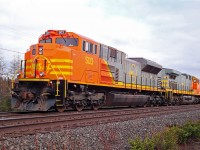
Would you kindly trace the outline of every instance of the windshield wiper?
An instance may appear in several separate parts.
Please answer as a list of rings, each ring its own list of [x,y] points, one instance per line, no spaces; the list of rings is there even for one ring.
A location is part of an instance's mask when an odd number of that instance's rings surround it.
[[[65,38],[61,35],[61,36],[65,43],[65,46],[67,46],[67,42]]]
[[[78,44],[77,39],[72,35],[73,38],[76,43],[77,46]]]

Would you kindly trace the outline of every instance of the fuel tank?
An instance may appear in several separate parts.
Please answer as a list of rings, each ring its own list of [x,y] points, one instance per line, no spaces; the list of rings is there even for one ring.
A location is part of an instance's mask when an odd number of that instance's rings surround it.
[[[111,92],[107,94],[106,101],[106,106],[141,106],[145,105],[148,101],[150,97],[147,95],[142,95],[136,94],[138,95],[133,95],[126,93],[113,93]]]

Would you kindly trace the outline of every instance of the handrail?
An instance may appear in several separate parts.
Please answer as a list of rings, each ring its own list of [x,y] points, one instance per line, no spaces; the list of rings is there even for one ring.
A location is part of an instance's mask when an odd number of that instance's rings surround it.
[[[57,79],[56,88],[56,95],[58,95],[58,90],[59,92],[58,87],[58,76],[56,72],[52,66],[51,62],[50,61],[47,57],[44,56],[39,56],[41,57],[43,57],[45,61],[46,59],[49,65],[50,63],[50,66],[55,74]],[[35,59],[37,59],[37,57],[40,57],[38,56],[36,56]]]
[[[66,98],[66,78],[58,66],[56,65],[58,69],[64,78],[65,80],[65,86],[64,95]]]
[[[49,59],[44,56],[42,56],[46,61],[47,59],[48,64],[49,62],[51,69],[52,67],[53,73],[54,71],[57,78],[58,81],[58,76],[56,72],[52,66],[52,65]],[[40,55],[40,57],[41,57],[41,56]],[[36,59],[36,58],[35,57],[35,59]]]
[[[56,95],[58,96],[59,95],[58,92],[59,92],[58,87],[58,76],[55,70],[52,66],[51,62],[45,57],[43,56],[45,59],[45,61],[46,59],[48,63],[52,69],[55,74],[57,78],[56,87]]]
[[[58,85],[58,80],[59,80],[57,72],[56,72],[54,67],[52,65],[51,61],[47,58],[44,56],[39,56],[41,57],[45,58],[43,59],[47,61],[47,63],[48,63],[55,74],[57,79],[56,88],[56,94],[58,97],[58,90],[59,92]],[[56,66],[57,68],[62,75],[65,81],[65,88],[64,95],[66,98],[66,78],[62,71],[58,66],[57,64]],[[37,57],[34,59],[37,59],[38,55]],[[63,62],[68,63],[66,61]]]

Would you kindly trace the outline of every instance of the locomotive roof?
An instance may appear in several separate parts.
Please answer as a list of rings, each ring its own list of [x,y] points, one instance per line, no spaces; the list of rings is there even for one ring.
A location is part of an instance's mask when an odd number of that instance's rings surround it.
[[[107,45],[96,41],[95,40],[82,35],[74,32],[69,32],[65,30],[47,30],[46,32],[39,37],[39,39],[44,37],[52,35],[53,36],[57,36],[61,35],[64,36],[68,36],[75,35],[79,37],[89,41],[92,42],[107,46],[108,47],[116,50],[125,54],[126,54],[126,53],[113,47]]]
[[[176,70],[167,68],[162,68],[164,69],[166,74],[173,75],[177,76],[181,74],[182,73]]]
[[[68,32],[69,34],[72,33],[70,34],[75,34],[80,37],[85,39],[91,41],[98,43],[100,43],[92,39],[77,33],[73,32]]]
[[[70,33],[75,34],[80,37],[86,39],[97,43],[103,45],[108,46],[108,47],[116,50],[125,54],[126,53],[120,50],[118,50],[118,49],[108,45],[98,42],[92,39],[77,33],[73,32],[68,32],[70,35]]]
[[[141,63],[132,59],[128,58],[126,58],[126,61],[128,61],[138,65],[141,65]]]
[[[40,36],[40,38],[42,38],[46,36],[51,36],[49,35],[54,36],[60,36],[58,35],[65,36],[76,35],[87,40],[92,41],[98,43],[100,42],[96,42],[96,41],[92,39],[87,37],[80,34],[78,34],[74,32],[69,32],[65,30],[47,30],[45,33]]]
[[[154,74],[158,74],[162,69],[162,66],[159,64],[153,61],[140,57],[136,58],[128,58],[134,60],[140,63],[141,63],[141,65],[142,71]]]
[[[182,75],[187,77],[191,76],[191,75],[184,73],[182,73]]]

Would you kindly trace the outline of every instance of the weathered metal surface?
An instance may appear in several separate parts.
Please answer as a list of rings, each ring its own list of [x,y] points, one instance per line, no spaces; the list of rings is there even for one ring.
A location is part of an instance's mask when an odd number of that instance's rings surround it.
[[[149,96],[145,95],[134,95],[128,94],[112,93],[108,93],[106,100],[106,105],[111,106],[142,106],[149,100]]]
[[[193,96],[183,96],[182,103],[183,104],[194,104],[196,101],[195,97]]]
[[[13,96],[12,95],[11,102],[11,108],[12,108],[23,111],[47,111],[52,107],[55,105],[56,99],[49,99],[47,100],[43,98],[41,98],[36,101],[25,101],[27,102],[22,101],[19,99]]]

